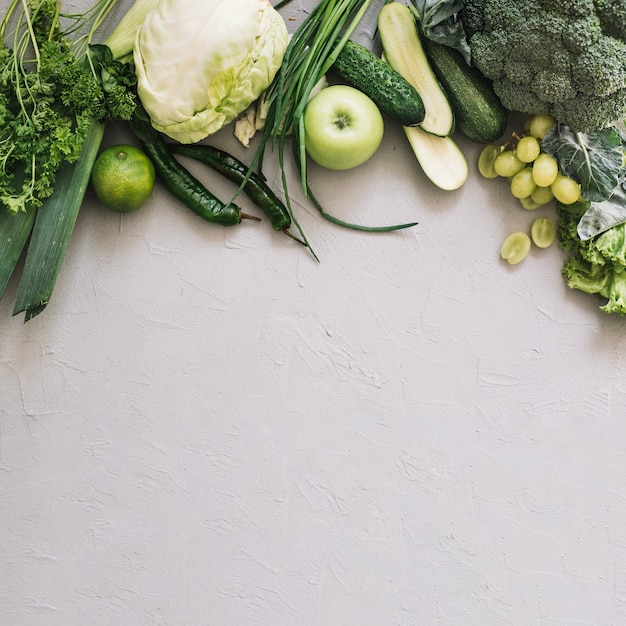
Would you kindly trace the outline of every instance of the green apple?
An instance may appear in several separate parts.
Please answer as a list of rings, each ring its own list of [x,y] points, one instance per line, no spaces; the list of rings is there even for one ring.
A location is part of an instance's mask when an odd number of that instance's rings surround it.
[[[309,101],[305,109],[303,117],[306,150],[310,157],[321,166],[335,170],[344,170],[353,168],[365,162],[376,152],[382,141],[384,129],[383,117],[375,103],[366,95],[355,88],[344,85],[332,85],[322,90]]]

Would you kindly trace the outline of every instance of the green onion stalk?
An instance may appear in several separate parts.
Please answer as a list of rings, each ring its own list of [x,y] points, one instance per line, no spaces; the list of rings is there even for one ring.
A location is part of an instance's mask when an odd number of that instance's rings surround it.
[[[346,222],[327,213],[315,197],[307,181],[306,158],[306,145],[303,118],[304,110],[314,88],[334,64],[338,56],[369,8],[372,0],[321,0],[303,21],[290,39],[281,67],[266,92],[264,99],[268,106],[268,113],[260,143],[253,158],[251,168],[262,168],[264,152],[268,144],[277,151],[282,174],[282,183],[287,205],[293,221],[306,243],[306,238],[292,211],[285,168],[284,152],[287,139],[291,139],[293,156],[299,175],[304,197],[309,198],[322,216],[332,222],[353,229],[374,232],[385,232],[414,226],[415,223],[387,226],[366,226]],[[278,10],[291,0],[285,0],[275,5]]]

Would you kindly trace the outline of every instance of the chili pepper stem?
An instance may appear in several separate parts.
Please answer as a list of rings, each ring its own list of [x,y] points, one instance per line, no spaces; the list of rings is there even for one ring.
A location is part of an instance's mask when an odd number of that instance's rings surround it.
[[[240,215],[241,219],[247,219],[260,222],[261,220],[262,222],[262,218],[252,215],[241,212]]]
[[[282,232],[286,235],[292,239],[305,246],[306,247],[308,247],[308,244],[287,229],[284,229],[280,232]]]

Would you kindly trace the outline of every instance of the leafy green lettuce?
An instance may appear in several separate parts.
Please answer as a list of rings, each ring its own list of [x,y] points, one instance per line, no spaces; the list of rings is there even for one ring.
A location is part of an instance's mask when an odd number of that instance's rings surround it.
[[[556,124],[542,140],[542,150],[555,157],[563,174],[576,180],[581,186],[581,200],[569,205],[557,203],[559,218],[557,237],[561,248],[572,253],[562,270],[569,287],[602,297],[606,300],[600,307],[604,312],[626,316],[626,169],[624,165],[624,155],[626,147],[626,137],[620,129],[614,126],[588,133],[575,132],[563,124]]]
[[[561,248],[573,253],[564,264],[563,271],[569,287],[591,294],[596,294],[606,300],[600,307],[603,312],[626,316],[626,223],[622,222],[593,237],[583,240],[578,236],[578,223],[590,206],[589,201],[581,201],[570,205],[558,204],[559,222],[557,235]]]

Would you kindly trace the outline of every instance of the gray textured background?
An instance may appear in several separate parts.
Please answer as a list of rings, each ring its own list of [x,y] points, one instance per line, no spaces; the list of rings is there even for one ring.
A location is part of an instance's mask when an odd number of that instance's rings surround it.
[[[534,252],[519,266],[509,267],[498,258],[500,243],[511,230],[528,229],[534,214],[519,209],[502,182],[481,181],[474,166],[480,148],[458,138],[472,168],[468,183],[457,192],[440,192],[423,177],[401,130],[388,123],[382,148],[369,163],[351,172],[331,173],[311,167],[311,182],[327,209],[342,217],[372,223],[419,220],[418,228],[388,236],[349,232],[322,220],[292,185],[298,215],[322,262],[262,223],[227,229],[206,224],[170,199],[160,186],[142,211],[121,217],[104,211],[88,194],[50,306],[26,325],[10,314],[18,283],[14,280],[0,306],[0,626],[226,626],[541,625],[626,624],[626,392],[626,321],[602,315],[594,298],[567,289],[560,274],[563,257],[557,247]],[[249,155],[226,129],[211,140],[245,160]],[[229,185],[190,166],[218,193],[229,194]],[[107,144],[130,139],[123,125],[109,128]],[[270,182],[279,189],[278,169],[271,155],[266,159]],[[288,20],[312,2],[294,2],[283,13]],[[372,16],[357,36],[366,40]]]

